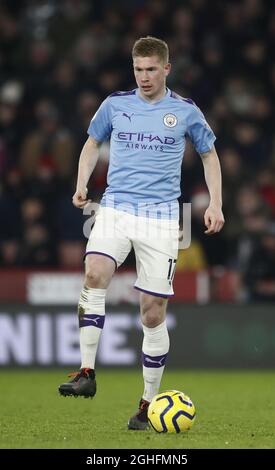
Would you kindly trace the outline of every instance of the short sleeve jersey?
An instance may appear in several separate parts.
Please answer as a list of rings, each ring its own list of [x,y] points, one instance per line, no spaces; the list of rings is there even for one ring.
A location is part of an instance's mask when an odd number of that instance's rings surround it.
[[[105,205],[123,206],[134,208],[150,205],[156,206],[167,203],[172,207],[176,208],[177,199],[180,195],[181,167],[187,135],[198,153],[204,153],[211,149],[215,140],[215,136],[201,111],[191,99],[183,98],[168,89],[165,96],[157,102],[151,103],[142,98],[138,89],[127,92],[117,92],[112,94],[105,99],[92,119],[88,129],[88,134],[98,142],[110,140],[110,155],[106,189],[100,204]]]

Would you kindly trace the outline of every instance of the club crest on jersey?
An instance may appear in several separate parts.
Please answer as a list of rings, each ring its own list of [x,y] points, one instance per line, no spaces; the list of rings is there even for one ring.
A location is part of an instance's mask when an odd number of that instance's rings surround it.
[[[171,128],[176,126],[177,122],[177,118],[174,114],[168,113],[170,114],[166,114],[163,119],[164,123],[166,126]]]

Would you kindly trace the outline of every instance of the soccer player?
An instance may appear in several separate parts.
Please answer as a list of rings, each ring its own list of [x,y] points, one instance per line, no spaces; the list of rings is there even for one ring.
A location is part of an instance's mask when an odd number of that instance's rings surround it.
[[[144,337],[142,347],[144,390],[137,413],[128,421],[128,429],[143,430],[148,428],[147,410],[153,396],[158,393],[169,349],[169,338],[165,318],[168,298],[174,294],[172,284],[178,250],[179,209],[177,199],[180,195],[181,165],[185,147],[185,140],[187,135],[202,158],[206,182],[210,197],[210,202],[204,216],[207,236],[220,231],[224,223],[222,208],[220,163],[214,146],[215,136],[199,109],[191,99],[179,96],[166,86],[166,80],[171,68],[168,57],[168,46],[163,40],[148,36],[135,41],[132,53],[134,72],[137,88],[131,91],[113,93],[105,99],[92,119],[88,131],[89,136],[82,150],[80,157],[76,191],[73,197],[73,205],[83,209],[87,203],[87,184],[97,162],[100,142],[110,139],[110,159],[108,173],[108,185],[103,196],[87,245],[85,257],[85,279],[79,302],[78,311],[80,332],[81,368],[74,378],[58,387],[61,395],[92,397],[96,394],[95,363],[96,353],[105,318],[105,301],[106,291],[115,271],[124,261],[133,246],[136,257],[137,279],[134,287],[140,291],[140,308]],[[150,229],[156,230],[157,236],[149,236]]]

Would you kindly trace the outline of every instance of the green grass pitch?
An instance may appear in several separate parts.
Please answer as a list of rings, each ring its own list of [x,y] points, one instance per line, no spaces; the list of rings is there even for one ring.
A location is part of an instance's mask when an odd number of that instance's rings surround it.
[[[189,371],[182,370],[166,371],[161,386],[161,391],[168,389],[178,389],[190,396],[196,407],[197,415],[195,424],[189,432],[184,434],[158,434],[152,430],[143,432],[127,431],[127,420],[136,410],[142,391],[142,377],[140,371],[98,369],[97,374],[98,393],[94,399],[60,397],[57,391],[58,385],[66,380],[66,370],[2,370],[0,376],[1,398],[0,423],[0,448],[59,448],[112,449],[116,448],[137,449],[147,449],[260,448],[275,448],[275,409],[274,405],[275,371]]]

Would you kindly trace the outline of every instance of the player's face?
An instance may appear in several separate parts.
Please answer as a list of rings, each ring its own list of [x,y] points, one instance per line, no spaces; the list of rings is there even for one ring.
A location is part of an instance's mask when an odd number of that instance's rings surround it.
[[[170,63],[164,64],[158,56],[152,56],[150,57],[135,57],[133,60],[135,78],[141,94],[145,99],[149,100],[155,100],[161,98],[165,92],[166,82],[166,78],[170,71],[171,67]]]

